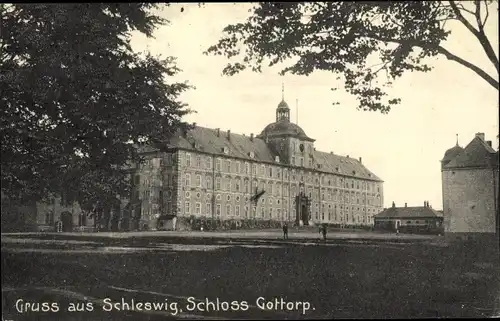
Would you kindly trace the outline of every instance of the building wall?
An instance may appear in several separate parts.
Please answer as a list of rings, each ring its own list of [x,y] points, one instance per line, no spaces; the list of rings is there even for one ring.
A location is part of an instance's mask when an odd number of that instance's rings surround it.
[[[150,227],[155,227],[157,208],[161,214],[172,214],[181,217],[202,217],[226,220],[233,219],[269,219],[279,221],[295,221],[295,197],[299,191],[299,183],[304,182],[304,192],[312,199],[311,214],[311,221],[315,223],[333,223],[347,225],[374,225],[373,216],[382,210],[383,198],[382,182],[364,180],[299,168],[294,168],[277,164],[267,164],[232,158],[221,155],[210,155],[202,153],[181,151],[152,155],[136,174],[139,178],[134,181],[140,184],[134,188],[143,205],[143,218]],[[256,205],[250,200],[257,190],[266,190]],[[150,165],[161,163],[160,167]],[[158,182],[159,177],[163,182]]]
[[[443,205],[445,232],[452,233],[495,233],[495,201],[498,200],[498,170],[494,173],[492,169],[455,169],[442,171],[443,197]]]
[[[68,212],[72,214],[72,222],[74,229],[88,229],[93,228],[94,222],[92,218],[85,216],[77,202],[70,206],[63,206],[60,201],[60,198],[55,198],[50,202],[38,202],[36,205],[36,210],[37,214],[36,219],[36,224],[39,230],[54,230],[56,222],[61,220],[61,214],[64,212]]]

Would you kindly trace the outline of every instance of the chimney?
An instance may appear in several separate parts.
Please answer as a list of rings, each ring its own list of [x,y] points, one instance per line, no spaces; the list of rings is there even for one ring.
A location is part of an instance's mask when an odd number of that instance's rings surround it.
[[[329,151],[331,152],[329,153],[333,155],[333,151]]]
[[[483,133],[476,133],[475,136],[481,138],[484,142],[485,138],[485,134]]]
[[[349,158],[349,155],[347,155],[346,158]]]
[[[486,142],[490,148],[491,146],[492,148],[492,141],[486,141]]]
[[[392,207],[395,208],[395,202],[393,201],[392,203]]]
[[[231,133],[229,129],[227,132],[227,139],[230,140],[230,135]]]
[[[220,137],[220,128],[218,128],[217,127],[216,132],[217,137]]]
[[[254,139],[254,135],[252,132],[250,135],[250,139],[253,143]]]
[[[405,201],[405,209],[407,207],[407,203]]]
[[[196,127],[197,123],[195,122],[193,122],[192,126],[195,127]]]
[[[359,157],[359,162],[362,163],[362,157]]]

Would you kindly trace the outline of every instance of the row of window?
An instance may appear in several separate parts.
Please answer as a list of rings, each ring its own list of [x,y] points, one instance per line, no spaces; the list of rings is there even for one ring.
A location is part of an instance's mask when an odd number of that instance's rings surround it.
[[[258,211],[256,207],[252,207],[252,213],[249,212],[249,207],[245,206],[242,213],[240,205],[233,206],[228,204],[224,207],[220,204],[215,204],[215,216],[218,217],[222,216],[231,217],[231,216],[248,218],[251,217],[257,217],[275,219],[290,219],[287,209],[273,208],[267,208],[262,207]],[[184,214],[188,215],[192,214],[197,215],[201,215],[212,216],[212,203],[206,203],[203,209],[202,207],[202,203],[196,202],[192,213],[191,202],[186,202],[184,208]],[[344,221],[348,222],[350,217],[348,213],[344,214],[343,212],[338,213],[334,213],[331,211],[321,213],[321,220],[325,222],[325,218],[328,218],[328,221]],[[370,216],[351,215],[351,218],[354,223],[372,223],[374,219]],[[315,217],[316,221],[320,220],[319,212],[315,212]]]
[[[257,168],[259,177],[265,177],[281,179],[281,175],[283,172],[283,178],[288,180],[288,170],[263,164],[259,165],[246,162],[234,161],[227,159],[216,158],[215,163],[215,170],[221,172],[251,175],[257,176]],[[372,182],[358,181],[354,179],[344,179],[344,178],[332,175],[322,175],[321,180],[323,185],[334,186],[341,186],[347,188],[368,190],[380,192],[380,186],[376,183]],[[204,168],[208,170],[212,170],[213,162],[212,157],[206,155],[203,163],[201,155],[196,155],[194,165],[191,161],[191,154],[187,153],[185,155],[185,166],[197,168]],[[291,180],[295,181],[296,180],[305,181],[309,183],[313,182],[312,175],[299,175],[297,176],[294,174],[295,170],[292,170]],[[317,177],[314,181],[317,185],[321,181]],[[302,165],[303,166],[303,159],[301,159]]]
[[[229,178],[215,177],[215,190],[221,190],[239,192],[251,193],[252,187],[261,190],[265,190],[270,194],[281,196],[282,191],[284,196],[288,196],[288,191],[287,184],[282,184],[278,182],[275,183],[271,181],[267,182],[263,181],[253,180],[253,184],[251,184],[251,180],[239,178]],[[194,175],[194,181],[191,180],[191,174],[184,174],[184,186],[189,187],[202,187],[210,190],[214,188],[211,176],[206,176],[204,180],[202,179],[202,175],[198,174]],[[326,196],[330,201],[338,191],[335,189],[331,189],[325,190],[323,187],[322,198],[324,200]],[[296,195],[296,185],[291,185],[292,195]],[[311,186],[306,186],[306,192],[310,192],[313,187]],[[376,195],[377,199],[380,199],[380,195]],[[375,193],[370,193],[371,196],[375,196]],[[343,190],[339,190],[340,194],[342,194]],[[359,195],[360,195],[360,192],[355,192]],[[351,194],[355,193],[353,190]]]

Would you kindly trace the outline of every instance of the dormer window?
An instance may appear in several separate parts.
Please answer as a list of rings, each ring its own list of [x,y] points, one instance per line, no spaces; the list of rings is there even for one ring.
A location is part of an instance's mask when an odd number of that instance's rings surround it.
[[[248,156],[253,159],[255,156],[254,152],[252,151],[248,153]]]
[[[275,162],[279,163],[280,161],[280,160],[279,156],[275,156]]]
[[[228,148],[224,146],[223,148],[222,146],[222,151],[224,154],[228,154],[229,150]]]

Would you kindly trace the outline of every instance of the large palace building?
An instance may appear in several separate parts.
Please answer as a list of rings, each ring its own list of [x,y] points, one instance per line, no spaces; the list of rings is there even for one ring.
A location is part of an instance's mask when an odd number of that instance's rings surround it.
[[[134,185],[130,211],[130,219],[122,219],[121,224],[132,228],[167,229],[180,229],[182,222],[197,220],[208,221],[231,221],[238,225],[251,221],[272,221],[280,224],[284,221],[304,225],[327,223],[343,226],[370,226],[374,224],[373,216],[383,209],[383,181],[365,167],[361,160],[318,151],[314,147],[314,139],[307,136],[303,129],[290,121],[290,109],[283,99],[276,108],[276,121],[266,126],[260,135],[243,135],[221,130],[195,126],[176,135],[162,151],[151,149],[143,150],[147,160],[133,174]]]

